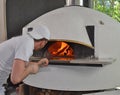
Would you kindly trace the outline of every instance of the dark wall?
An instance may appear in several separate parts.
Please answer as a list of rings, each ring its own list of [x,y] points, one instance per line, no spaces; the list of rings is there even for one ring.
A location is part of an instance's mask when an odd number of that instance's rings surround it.
[[[22,34],[22,29],[25,25],[29,23],[33,20],[42,15],[45,13],[50,11],[64,6],[65,4],[65,0],[7,0],[6,5],[6,12],[7,28],[7,35],[8,39],[14,36],[17,36]]]
[[[83,6],[85,7],[89,7],[90,0],[83,0]]]

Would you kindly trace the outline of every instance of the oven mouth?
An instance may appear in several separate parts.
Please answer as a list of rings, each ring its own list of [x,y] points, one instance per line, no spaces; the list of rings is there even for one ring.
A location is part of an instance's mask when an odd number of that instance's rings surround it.
[[[58,41],[49,41],[46,46],[42,49],[38,51],[34,51],[33,55],[30,59],[30,61],[32,61],[36,62],[40,60],[42,58],[48,58],[49,60],[49,64],[52,65],[59,65],[76,66],[86,66],[103,67],[105,65],[109,64],[115,61],[113,58],[101,58],[101,59],[96,57],[95,54],[95,49],[82,44],[78,44],[71,42],[64,41],[60,41],[56,40]]]
[[[46,46],[42,49],[38,51],[34,51],[34,52],[33,56],[36,57],[47,57],[48,59],[59,58],[63,58],[61,57],[66,58],[70,58],[74,59],[81,58],[93,58],[94,56],[94,48],[88,47],[87,45],[75,43],[66,41],[61,41],[55,40],[57,41],[49,41]]]
[[[91,59],[97,59],[93,56],[95,56],[94,53],[94,48],[89,47],[85,45],[71,42],[65,41],[60,41],[56,40],[58,41],[49,41],[47,44],[42,50],[38,51],[34,51],[34,53],[30,60],[33,61],[37,61],[44,57],[49,59],[51,65],[52,64],[62,64],[66,65],[66,63],[70,63],[71,61],[80,59],[84,60],[88,59],[86,60]],[[74,65],[77,64],[76,62]],[[74,63],[73,61],[72,63]]]

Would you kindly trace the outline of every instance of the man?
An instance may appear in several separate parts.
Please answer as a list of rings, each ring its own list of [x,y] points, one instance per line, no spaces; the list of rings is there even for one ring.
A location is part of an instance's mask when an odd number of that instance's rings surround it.
[[[15,84],[19,83],[24,79],[30,74],[34,74],[38,72],[41,65],[44,66],[48,65],[48,59],[46,58],[44,58],[37,62],[29,62],[29,58],[32,56],[33,52],[33,50],[38,50],[44,47],[48,41],[50,37],[50,33],[47,27],[43,26],[38,26],[36,27],[30,28],[26,35],[18,36],[19,37],[14,37],[0,44],[0,95],[4,95],[4,91],[5,91],[3,87],[2,86],[6,81],[10,73],[12,73],[11,74],[10,78],[12,83]]]

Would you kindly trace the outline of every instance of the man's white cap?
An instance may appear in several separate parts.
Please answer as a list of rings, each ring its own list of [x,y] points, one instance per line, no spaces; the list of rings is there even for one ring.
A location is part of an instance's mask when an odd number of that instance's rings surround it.
[[[50,38],[50,31],[49,30],[46,26],[41,25],[34,27],[30,27],[30,32],[28,27],[28,32],[27,33],[33,38],[37,40],[45,38],[45,39],[49,40]]]

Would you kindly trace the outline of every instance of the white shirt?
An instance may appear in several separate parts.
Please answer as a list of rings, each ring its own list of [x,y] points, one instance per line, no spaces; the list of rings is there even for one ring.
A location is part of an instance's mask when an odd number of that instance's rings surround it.
[[[9,73],[11,72],[13,61],[15,59],[20,59],[25,61],[29,61],[29,58],[32,56],[34,47],[34,40],[30,37],[27,35],[22,36],[14,37],[0,44],[0,88],[1,88],[3,83],[5,82],[6,78],[8,78]]]

